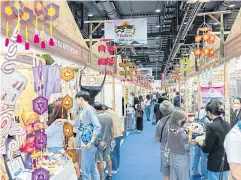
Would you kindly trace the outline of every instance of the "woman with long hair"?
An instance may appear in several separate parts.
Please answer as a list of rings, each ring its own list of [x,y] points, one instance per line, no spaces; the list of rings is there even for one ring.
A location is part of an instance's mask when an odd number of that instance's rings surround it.
[[[45,132],[47,135],[47,146],[48,152],[58,153],[65,148],[63,143],[64,139],[63,128],[63,124],[59,123],[56,122],[57,119],[66,119],[67,117],[67,111],[63,109],[61,101],[57,101],[54,106],[54,109],[52,115],[49,120],[48,123],[48,127],[45,131]]]

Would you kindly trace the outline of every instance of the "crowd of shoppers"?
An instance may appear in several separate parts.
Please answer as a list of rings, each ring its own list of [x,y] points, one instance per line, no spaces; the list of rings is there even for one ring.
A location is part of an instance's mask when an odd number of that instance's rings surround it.
[[[67,120],[67,116],[62,116],[63,108],[61,102],[56,102],[53,111],[53,115],[50,119],[52,124],[46,130],[49,139],[48,140],[49,144],[47,145],[49,150],[57,151],[57,150],[65,148],[59,144],[57,145],[54,140],[58,139],[58,143],[63,142],[63,123],[69,123],[72,127],[77,127],[76,142],[76,149],[81,149],[81,158],[78,158],[79,164],[81,164],[80,169],[81,175],[80,179],[85,180],[104,180],[104,162],[106,162],[106,166],[108,171],[107,180],[112,180],[112,173],[116,173],[119,171],[120,157],[120,142],[123,135],[122,134],[119,116],[115,111],[104,105],[99,103],[95,103],[92,107],[89,103],[90,101],[90,97],[89,92],[81,91],[76,94],[76,101],[78,105],[82,110],[78,112],[77,117],[73,120]],[[84,129],[89,130],[93,128],[90,138],[87,142],[83,140]],[[97,145],[100,141],[104,143],[103,149],[98,149]],[[53,149],[52,147],[56,147]]]
[[[187,116],[182,110],[174,108],[174,106],[170,101],[166,100],[162,102],[159,101],[156,105],[159,109],[161,116],[155,116],[161,118],[157,122],[155,137],[156,140],[161,143],[161,170],[165,180],[187,180],[191,178],[199,178],[203,180],[221,180],[219,179],[228,180],[228,173],[230,172],[233,180],[241,180],[241,174],[241,119],[238,117],[240,113],[240,99],[236,98],[234,101],[231,125],[223,119],[224,115],[224,106],[220,100],[214,98],[205,106],[207,107],[201,109],[196,115],[195,123],[202,123],[204,127],[204,134],[197,138],[193,136],[194,126],[192,125],[185,129],[187,121]],[[201,166],[201,172],[198,171],[200,164]],[[154,109],[156,114],[158,108]]]

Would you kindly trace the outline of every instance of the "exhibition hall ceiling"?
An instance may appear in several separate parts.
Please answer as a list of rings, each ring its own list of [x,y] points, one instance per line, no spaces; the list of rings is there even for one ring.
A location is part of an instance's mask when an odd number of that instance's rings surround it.
[[[137,66],[144,67],[151,67],[153,72],[154,79],[160,79],[160,74],[164,71],[168,73],[179,61],[181,54],[188,53],[192,47],[192,44],[197,33],[197,29],[204,21],[213,28],[214,33],[220,31],[220,27],[219,24],[209,17],[198,16],[199,13],[218,11],[231,11],[231,13],[224,15],[224,31],[230,31],[241,6],[241,1],[222,1],[198,2],[194,0],[189,0],[185,2],[179,1],[68,1],[69,6],[73,14],[81,32],[87,40],[89,37],[89,30],[88,25],[83,23],[84,21],[89,20],[125,19],[146,18],[147,20],[147,34],[148,40],[146,45],[129,48],[123,48],[120,54],[124,57],[128,57],[132,59]],[[104,38],[104,24],[97,29],[93,35],[93,38]],[[215,18],[219,19],[221,15],[214,15]]]

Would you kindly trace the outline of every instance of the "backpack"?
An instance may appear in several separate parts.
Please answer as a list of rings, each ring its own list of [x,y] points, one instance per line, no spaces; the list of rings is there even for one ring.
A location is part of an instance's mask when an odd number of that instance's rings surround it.
[[[137,103],[136,113],[136,117],[143,117],[143,110],[140,103],[138,105]]]

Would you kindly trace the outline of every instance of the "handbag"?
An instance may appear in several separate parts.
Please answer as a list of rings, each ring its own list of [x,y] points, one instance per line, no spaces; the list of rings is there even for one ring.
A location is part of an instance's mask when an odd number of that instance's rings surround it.
[[[168,142],[167,142],[163,150],[161,150],[161,157],[162,163],[164,167],[169,167],[170,165],[170,149],[168,147]],[[171,116],[169,116],[166,121],[162,129],[161,133],[161,137],[160,141],[161,140],[163,135],[162,136],[163,132],[163,131],[166,126],[167,122],[170,117]]]
[[[81,138],[82,142],[86,145],[91,141],[93,135],[94,127],[92,123],[88,125],[86,125],[82,123],[81,122],[79,129],[82,133],[81,134]],[[107,143],[102,140],[101,135],[102,134],[99,134],[96,139],[95,141],[95,145],[99,151],[103,152],[106,149]]]

